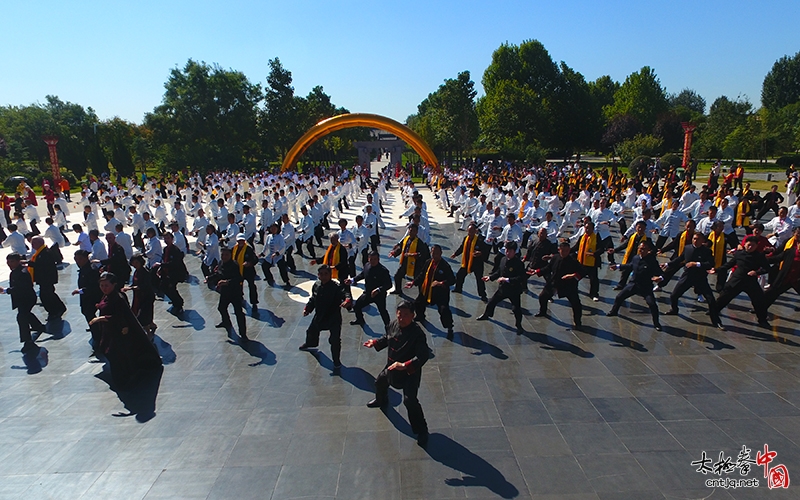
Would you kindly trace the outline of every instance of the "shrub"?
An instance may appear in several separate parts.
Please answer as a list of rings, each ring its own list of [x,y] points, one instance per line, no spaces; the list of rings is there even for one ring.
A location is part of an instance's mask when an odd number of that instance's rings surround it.
[[[640,171],[648,166],[652,162],[652,158],[649,156],[643,155],[639,156],[630,162],[629,167],[629,174],[632,178],[637,176]]]
[[[782,156],[777,159],[776,162],[777,165],[784,168],[787,168],[793,164],[797,167],[800,166],[800,155],[785,155],[787,156]]]

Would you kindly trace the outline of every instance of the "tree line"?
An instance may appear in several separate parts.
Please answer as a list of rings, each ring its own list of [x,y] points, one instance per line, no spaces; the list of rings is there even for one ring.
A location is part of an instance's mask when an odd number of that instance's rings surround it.
[[[694,138],[693,157],[718,159],[735,158],[762,159],[800,150],[800,53],[778,59],[763,81],[761,105],[758,109],[745,97],[717,97],[706,112],[706,100],[695,91],[687,88],[672,95],[662,86],[654,70],[647,66],[631,74],[621,83],[606,75],[590,82],[564,62],[556,63],[540,41],[529,40],[517,45],[505,43],[495,50],[482,78],[485,95],[476,99],[475,85],[467,70],[448,80],[419,104],[417,112],[407,118],[408,125],[425,138],[440,158],[453,160],[472,155],[498,155],[503,158],[539,163],[548,157],[567,158],[574,154],[587,152],[619,157],[626,163],[641,155],[653,156],[681,152],[683,145],[683,121],[698,125]]]
[[[241,72],[190,60],[181,68],[174,68],[169,73],[162,102],[138,124],[117,117],[101,121],[93,108],[47,96],[45,102],[22,106],[0,106],[0,176],[23,175],[37,182],[50,176],[49,152],[41,137],[53,134],[59,138],[57,151],[63,174],[72,180],[81,179],[90,171],[96,175],[112,170],[125,178],[145,170],[161,172],[227,170],[262,170],[276,164],[306,130],[322,119],[348,112],[345,108],[336,106],[321,85],[314,87],[307,96],[295,95],[291,74],[277,58],[269,60],[265,85],[252,82]],[[370,138],[366,129],[350,129],[331,134],[310,147],[303,159],[331,162],[349,160],[356,155],[351,142]]]

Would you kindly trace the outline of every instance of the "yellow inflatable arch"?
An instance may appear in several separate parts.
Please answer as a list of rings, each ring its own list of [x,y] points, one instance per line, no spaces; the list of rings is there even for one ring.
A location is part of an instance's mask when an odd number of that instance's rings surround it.
[[[437,167],[438,163],[434,154],[423,139],[417,134],[406,126],[392,119],[378,115],[363,113],[349,113],[335,116],[321,121],[306,132],[294,145],[288,153],[283,162],[281,170],[283,172],[294,168],[298,159],[312,143],[330,133],[347,128],[362,127],[378,128],[394,134],[412,147],[421,157],[424,162],[430,166]]]

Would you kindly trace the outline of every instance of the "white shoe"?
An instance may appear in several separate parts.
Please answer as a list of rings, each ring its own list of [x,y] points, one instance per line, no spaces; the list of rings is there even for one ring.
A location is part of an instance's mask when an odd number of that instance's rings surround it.
[[[596,302],[600,301],[599,300],[599,297],[593,297],[592,300]]]
[[[653,287],[653,292],[661,292],[662,290],[663,289],[659,286],[657,285]]]

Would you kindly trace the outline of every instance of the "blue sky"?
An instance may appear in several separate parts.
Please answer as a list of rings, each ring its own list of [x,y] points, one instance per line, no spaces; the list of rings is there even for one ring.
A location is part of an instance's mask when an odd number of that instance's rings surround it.
[[[378,113],[402,121],[445,79],[469,69],[481,93],[480,80],[494,50],[505,41],[518,44],[527,39],[539,39],[555,61],[563,61],[590,80],[606,74],[619,81],[645,65],[652,66],[669,93],[690,87],[700,93],[710,105],[719,95],[746,96],[759,107],[762,80],[777,58],[800,51],[796,35],[800,11],[797,1],[601,1],[402,1],[308,0],[266,1],[230,0],[226,2],[151,0],[130,1],[5,1],[0,8],[0,105],[23,105],[42,101],[49,94],[93,108],[102,119],[117,116],[140,124],[145,113],[160,103],[169,69],[183,66],[189,58],[244,72],[252,82],[265,83],[268,59],[278,56],[293,75],[296,92],[304,96],[315,85],[322,85],[335,104],[354,111]]]

